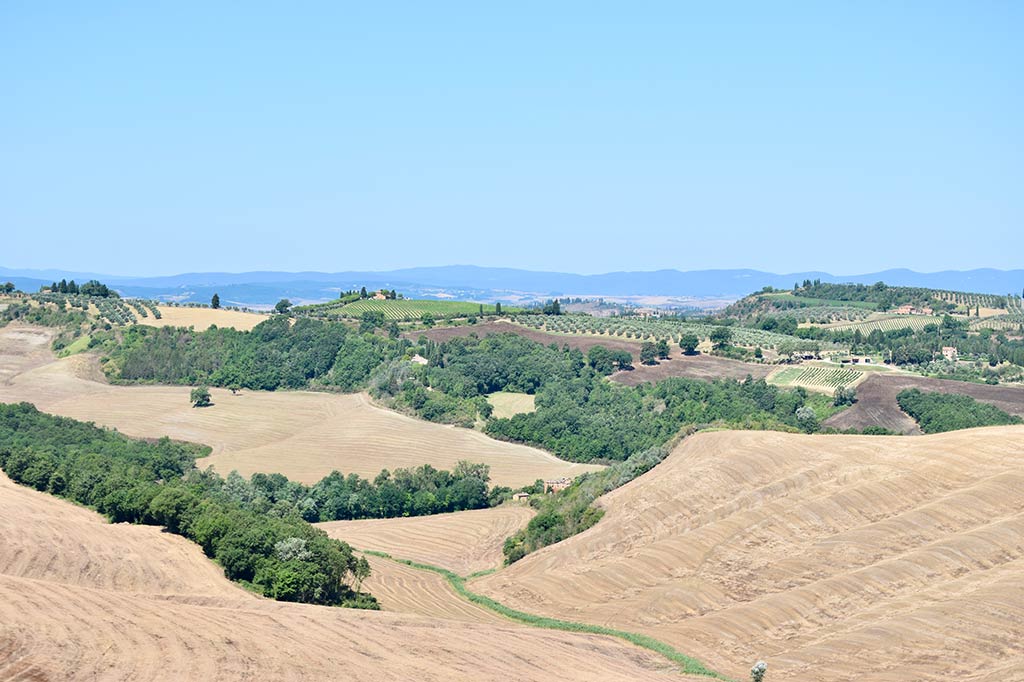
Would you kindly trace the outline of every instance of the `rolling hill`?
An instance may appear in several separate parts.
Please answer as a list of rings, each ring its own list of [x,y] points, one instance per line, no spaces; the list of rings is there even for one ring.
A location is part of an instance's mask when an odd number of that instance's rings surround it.
[[[532,554],[503,571],[471,582],[471,588],[521,610],[651,634],[703,660],[710,666],[740,679],[756,659],[768,660],[771,680],[1019,680],[1024,652],[1024,427],[996,427],[914,438],[849,436],[807,436],[766,432],[709,432],[686,439],[661,466],[599,500],[607,515],[591,530]]]

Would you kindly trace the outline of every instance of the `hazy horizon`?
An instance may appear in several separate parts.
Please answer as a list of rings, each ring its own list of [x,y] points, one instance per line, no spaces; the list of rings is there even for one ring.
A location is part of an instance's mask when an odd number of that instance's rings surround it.
[[[0,116],[0,221],[4,236],[0,261],[12,267],[151,274],[213,271],[386,270],[446,262],[589,274],[627,270],[747,268],[776,272],[818,270],[842,274],[906,267],[917,271],[1018,267],[1024,243],[1024,52],[1020,47],[1024,5],[1009,3],[890,3],[693,6],[659,2],[642,8],[530,3],[504,8],[452,3],[392,10],[318,2],[295,8],[249,7],[243,12],[186,2],[168,6],[6,4],[0,13],[0,84],[8,98]]]

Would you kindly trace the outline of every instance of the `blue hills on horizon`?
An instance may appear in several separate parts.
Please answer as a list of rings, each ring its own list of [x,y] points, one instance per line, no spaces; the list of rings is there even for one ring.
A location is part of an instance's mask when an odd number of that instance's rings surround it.
[[[337,292],[362,286],[394,288],[416,297],[487,301],[558,296],[611,297],[661,296],[702,299],[735,299],[768,286],[786,289],[806,279],[867,284],[883,281],[887,284],[1004,295],[1024,290],[1024,269],[1009,270],[983,269],[921,273],[906,269],[894,269],[858,275],[835,275],[818,271],[778,274],[750,269],[717,269],[692,271],[666,270],[610,273],[591,275],[460,265],[433,267],[420,267],[387,271],[303,272],[186,273],[172,276],[136,277],[65,271],[0,268],[0,278],[30,292],[59,279],[74,279],[80,283],[94,278],[103,281],[127,296],[184,302],[207,302],[214,292],[233,305],[268,306],[285,297],[297,302],[325,301],[337,297]]]

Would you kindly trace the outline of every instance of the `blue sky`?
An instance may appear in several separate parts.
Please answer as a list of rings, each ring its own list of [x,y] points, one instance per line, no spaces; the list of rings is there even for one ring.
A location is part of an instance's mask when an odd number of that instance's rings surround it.
[[[60,268],[141,275],[196,271],[381,269],[460,263],[580,272],[751,267],[780,272],[816,269],[846,274],[900,266],[923,270],[1024,265],[1024,2],[968,2],[485,3],[204,3],[4,2],[0,9],[0,266]]]

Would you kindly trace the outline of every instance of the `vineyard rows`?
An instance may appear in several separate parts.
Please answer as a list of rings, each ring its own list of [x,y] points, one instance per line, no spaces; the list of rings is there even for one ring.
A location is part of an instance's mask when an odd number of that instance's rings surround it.
[[[872,320],[866,320],[859,322],[832,325],[828,329],[836,331],[846,331],[859,330],[865,335],[877,329],[884,332],[888,332],[908,328],[919,331],[929,324],[941,324],[942,319],[934,316],[896,316]]]
[[[693,334],[705,340],[717,326],[703,323],[649,319],[627,318],[600,318],[585,316],[558,316],[521,315],[512,317],[514,322],[537,329],[556,333],[605,335],[642,341],[664,339],[676,344],[684,334]],[[742,345],[776,349],[784,345],[795,350],[811,350],[834,345],[823,342],[807,340],[763,330],[734,326],[729,328],[732,333],[732,341]]]
[[[379,311],[383,313],[386,319],[400,321],[412,321],[421,319],[424,314],[430,314],[437,319],[467,317],[480,314],[481,304],[470,302],[400,299],[388,300],[366,299],[340,306],[328,304],[305,307],[296,312],[316,317],[337,318],[359,318],[365,312]],[[485,315],[496,315],[496,306],[486,304],[481,307]]]
[[[976,331],[983,329],[991,329],[999,331],[1024,331],[1024,313],[1010,314],[972,320],[970,324],[970,331]]]
[[[847,386],[855,382],[862,377],[864,373],[855,370],[843,368],[831,368],[816,366],[804,366],[787,368],[775,373],[770,379],[772,383],[785,386],[794,385],[816,388],[834,389]]]

